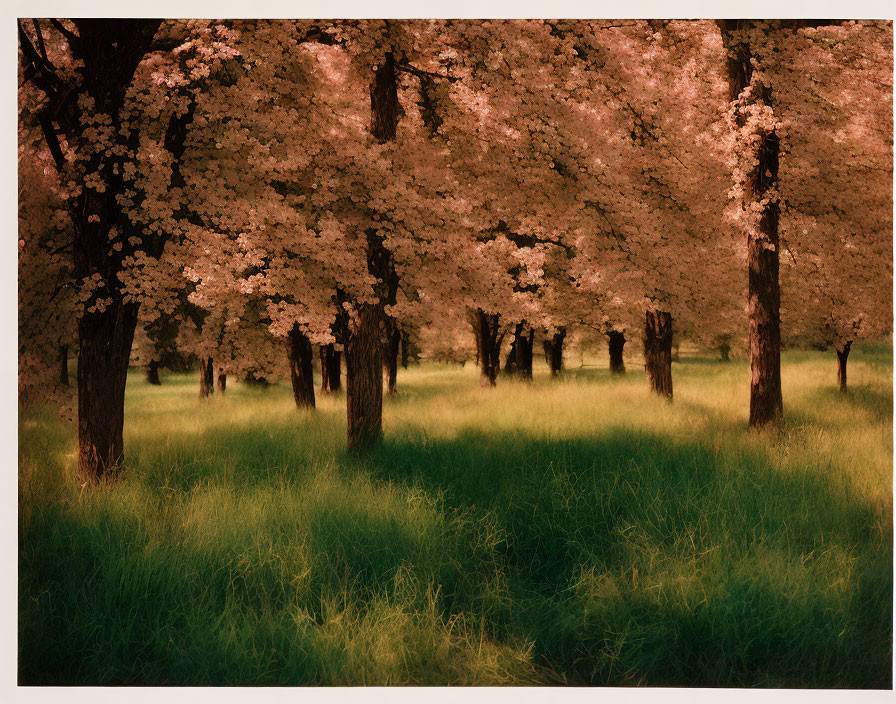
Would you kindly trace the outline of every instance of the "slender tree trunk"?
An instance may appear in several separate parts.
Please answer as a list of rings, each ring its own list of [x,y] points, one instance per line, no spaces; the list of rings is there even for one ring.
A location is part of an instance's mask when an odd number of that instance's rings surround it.
[[[320,355],[322,382],[321,393],[331,393],[341,390],[341,351],[336,350],[333,344],[320,346]]]
[[[518,336],[515,329],[505,361],[503,369],[506,374],[515,374],[518,370],[517,366],[518,360],[517,348],[518,342]]]
[[[481,371],[480,382],[482,386],[495,387],[499,364],[499,354],[501,341],[498,334],[501,320],[497,314],[487,314],[479,308],[476,312],[476,326],[478,330],[477,338],[478,346],[478,357]]]
[[[147,368],[147,382],[151,385],[161,385],[161,382],[159,374],[159,363],[157,360],[149,361]]]
[[[744,206],[747,210],[761,202],[758,227],[749,228],[747,245],[749,274],[748,279],[749,347],[751,370],[750,424],[754,428],[778,421],[783,413],[780,364],[780,298],[779,275],[779,203],[766,195],[777,187],[779,164],[780,140],[774,129],[758,133],[758,147],[753,166],[744,183]],[[719,24],[724,45],[728,52],[727,68],[730,100],[735,101],[751,83],[755,57],[750,43],[735,33],[742,28],[742,20],[720,20]],[[737,118],[739,125],[745,125],[748,111],[758,108],[772,107],[771,90],[760,83],[753,86],[746,105]],[[743,149],[753,149],[753,145],[744,145]]]
[[[227,378],[226,372],[222,369],[220,369],[217,378],[217,383],[218,391],[223,394],[226,390]]]
[[[382,344],[380,338],[380,328],[384,313],[379,305],[362,304],[356,320],[350,321],[350,332],[345,352],[346,366],[346,390],[348,421],[348,450],[360,450],[378,442],[382,434],[382,401],[383,393],[382,370]]]
[[[553,335],[550,345],[550,353],[548,361],[552,376],[558,376],[563,368],[563,347],[566,334],[566,328],[561,326],[557,330]]]
[[[521,379],[532,380],[533,340],[534,330],[523,321],[516,325],[512,350],[515,357],[514,371]]]
[[[852,341],[847,341],[837,346],[836,350],[838,361],[838,381],[840,392],[847,392],[847,362],[850,351]]]
[[[408,368],[410,354],[408,345],[409,339],[408,331],[401,331],[401,365],[404,370]]]
[[[200,398],[205,398],[214,393],[214,378],[213,359],[210,357],[204,359],[200,357]]]
[[[623,355],[624,346],[626,341],[624,332],[617,330],[612,330],[608,333],[610,364],[610,369],[612,373],[625,373],[625,365]]]
[[[385,364],[387,375],[387,383],[388,393],[391,395],[396,393],[397,372],[401,339],[402,339],[401,331],[393,320],[387,326],[387,338]]]
[[[78,432],[79,444],[78,467],[82,481],[89,482],[115,475],[123,462],[123,437],[124,401],[128,364],[137,318],[137,306],[123,303],[120,298],[114,301],[102,312],[87,313],[78,320],[79,348],[77,373],[78,395]]]
[[[298,408],[315,408],[315,401],[313,379],[313,351],[311,343],[307,336],[298,325],[294,324],[288,335],[288,354],[290,366],[290,373],[295,403]]]
[[[58,382],[60,386],[67,387],[69,386],[69,371],[68,366],[69,346],[68,344],[59,346],[59,373]]]
[[[651,390],[656,393],[667,397],[671,400],[673,396],[672,376],[671,372],[673,327],[671,313],[657,310],[647,310],[646,315],[644,347],[645,368]]]

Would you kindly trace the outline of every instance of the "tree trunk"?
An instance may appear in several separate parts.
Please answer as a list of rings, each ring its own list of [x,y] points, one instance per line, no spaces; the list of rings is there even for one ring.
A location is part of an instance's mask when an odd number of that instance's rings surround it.
[[[612,373],[625,373],[625,365],[623,355],[624,346],[626,341],[624,332],[616,330],[612,330],[608,333],[610,364],[610,369]]]
[[[563,347],[566,334],[566,328],[561,326],[557,330],[553,335],[549,347],[550,352],[548,361],[552,376],[558,376],[563,368]]]
[[[98,173],[104,189],[85,188],[68,202],[73,229],[73,279],[95,278],[99,292],[84,304],[89,311],[78,320],[78,471],[82,481],[92,481],[113,475],[123,462],[123,441],[124,397],[129,359],[139,307],[125,303],[119,277],[125,258],[139,250],[159,257],[164,241],[124,222],[119,199],[125,190],[121,156],[134,146],[121,127],[120,112],[137,67],[148,50],[161,21],[157,20],[75,19],[75,51],[80,64],[78,91],[57,80],[48,80],[42,42],[40,54],[20,25],[19,44],[24,59],[33,70],[34,82],[48,100],[39,122],[47,146],[59,172],[66,173],[69,164],[60,141],[77,150],[88,127],[79,108],[81,92],[93,102],[94,110],[110,121],[112,139],[105,150],[78,150],[86,173]],[[110,236],[115,227],[124,246],[115,254],[110,254]],[[101,307],[91,306],[100,298],[105,299]]]
[[[213,359],[210,357],[206,359],[200,358],[200,366],[199,370],[200,374],[200,398],[205,398],[214,393],[214,380]]]
[[[836,347],[838,362],[838,381],[840,392],[847,392],[847,362],[852,342],[853,341],[847,341]]]
[[[313,351],[311,343],[307,336],[301,329],[298,324],[294,324],[288,335],[288,354],[290,366],[290,373],[295,403],[298,408],[315,408],[315,401],[313,379]]]
[[[382,434],[382,402],[383,392],[382,369],[382,345],[379,334],[384,313],[379,305],[361,304],[357,319],[350,321],[350,332],[346,349],[346,389],[348,424],[348,450],[361,450],[379,441]]]
[[[320,346],[320,354],[322,381],[321,393],[331,393],[341,390],[341,351],[335,349],[333,344]]]
[[[221,369],[218,374],[217,379],[217,383],[218,391],[223,394],[226,390],[227,377],[226,372]]]
[[[385,246],[383,233],[374,228],[366,230],[366,258],[367,270],[375,279],[374,292],[377,298],[376,304],[362,303],[356,305],[356,314],[348,323],[346,354],[347,445],[350,451],[362,450],[380,440],[382,433],[382,332],[386,324],[385,306],[395,304],[398,282],[391,251]],[[393,54],[387,51],[382,62],[375,67],[373,80],[370,87],[371,114],[370,133],[381,144],[395,140],[399,115],[396,65]]]
[[[514,337],[513,352],[515,356],[515,371],[520,378],[528,380],[532,379],[533,344],[534,330],[523,321],[516,325]]]
[[[783,413],[780,366],[780,298],[779,275],[779,204],[776,198],[767,198],[767,193],[776,191],[778,178],[780,142],[774,129],[758,133],[758,147],[754,164],[744,183],[743,206],[748,210],[761,202],[758,227],[748,229],[748,286],[749,348],[751,371],[750,426],[755,427],[778,421]],[[749,42],[736,35],[745,20],[721,20],[719,24],[724,45],[728,52],[727,68],[730,100],[735,101],[751,83],[755,57]],[[753,86],[746,105],[737,117],[738,125],[745,125],[750,110],[772,106],[770,89],[760,83]],[[753,149],[753,145],[744,145],[743,149]]]
[[[391,395],[396,393],[397,372],[399,355],[399,349],[402,337],[400,329],[393,320],[389,320],[387,327],[387,340],[385,352],[385,366],[387,374],[387,383],[388,393]]]
[[[401,365],[404,370],[408,368],[410,354],[408,345],[409,341],[409,336],[407,331],[401,331]]]
[[[159,363],[157,360],[149,361],[146,372],[147,376],[147,383],[151,385],[161,385],[161,381],[159,375]]]
[[[673,331],[672,326],[672,317],[670,313],[657,310],[647,310],[646,316],[644,347],[645,368],[651,390],[656,393],[665,396],[671,400],[673,396],[672,377],[671,372]]]
[[[124,401],[128,364],[137,318],[137,306],[123,303],[120,298],[100,312],[87,313],[78,320],[79,342],[77,374],[78,396],[78,437],[79,441],[78,470],[82,481],[89,482],[116,475],[123,462],[123,437]]]
[[[59,346],[59,373],[58,382],[60,386],[67,387],[69,386],[69,373],[68,366],[69,346],[68,344]]]
[[[499,354],[501,340],[499,336],[500,319],[498,314],[487,314],[481,309],[477,309],[475,321],[477,328],[478,355],[481,371],[480,382],[482,386],[495,387],[499,364]]]

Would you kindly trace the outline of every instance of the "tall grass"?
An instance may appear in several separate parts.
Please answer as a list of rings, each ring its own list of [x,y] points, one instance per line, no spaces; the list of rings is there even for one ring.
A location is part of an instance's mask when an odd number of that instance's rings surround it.
[[[833,354],[787,353],[783,373],[787,422],[780,435],[747,431],[746,364],[687,357],[674,366],[675,403],[652,398],[636,366],[620,378],[601,366],[569,370],[557,381],[539,369],[532,384],[500,378],[497,390],[480,389],[475,369],[429,365],[401,372],[399,396],[385,400],[383,445],[363,458],[345,455],[344,396],[319,397],[316,412],[298,412],[287,388],[258,389],[232,382],[225,395],[199,401],[195,375],[168,375],[162,387],[148,387],[137,372],[129,381],[126,415],[126,475],[114,484],[82,491],[74,481],[75,431],[48,408],[20,414],[19,574],[19,677],[22,684],[608,684],[836,687],[891,686],[892,560],[892,348],[867,346],[850,356],[850,393],[838,393]]]

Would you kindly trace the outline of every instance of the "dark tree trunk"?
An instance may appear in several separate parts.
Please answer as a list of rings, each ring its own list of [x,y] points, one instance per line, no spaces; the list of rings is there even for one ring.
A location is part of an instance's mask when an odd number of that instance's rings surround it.
[[[223,394],[226,390],[227,378],[226,372],[220,369],[217,378],[217,383],[218,391]]]
[[[350,332],[345,352],[346,366],[346,389],[348,424],[348,450],[360,450],[378,442],[382,434],[382,404],[383,392],[382,369],[382,343],[380,337],[380,329],[384,313],[379,305],[361,304],[358,318],[350,323]]]
[[[385,245],[383,235],[375,228],[366,231],[366,260],[368,273],[376,278],[374,289],[378,303],[364,303],[356,305],[357,317],[349,321],[346,348],[347,444],[350,451],[361,450],[379,441],[382,435],[383,355],[381,331],[386,325],[385,306],[394,304],[398,283],[391,252]],[[375,67],[373,82],[370,87],[371,111],[371,135],[380,143],[395,141],[399,112],[396,68],[393,53],[387,52],[382,63]]]
[[[521,379],[532,380],[533,344],[534,330],[523,321],[516,325],[514,337],[513,350],[515,357],[515,372]]]
[[[401,331],[401,365],[404,370],[408,368],[410,354],[409,349],[409,336],[407,331]]]
[[[24,60],[31,66],[33,84],[44,93],[48,101],[38,120],[49,151],[61,173],[69,167],[59,136],[88,159],[82,164],[87,173],[98,173],[105,187],[100,191],[86,187],[68,203],[73,227],[73,272],[75,281],[99,276],[98,298],[104,298],[103,309],[88,312],[78,322],[79,345],[78,362],[78,471],[83,481],[92,481],[114,474],[123,459],[124,390],[138,307],[125,302],[118,275],[125,259],[140,250],[156,257],[161,256],[165,237],[151,235],[123,218],[119,198],[125,190],[123,155],[136,146],[134,138],[120,129],[120,111],[138,65],[148,50],[161,21],[157,20],[113,19],[75,19],[76,32],[66,36],[74,57],[81,63],[79,86],[69,83],[34,46],[20,25],[19,30],[20,47]],[[93,101],[96,112],[108,117],[114,142],[106,150],[82,151],[86,128],[78,99],[82,93]],[[183,151],[183,140],[170,139],[166,132],[165,147],[173,155],[175,172]],[[116,254],[109,254],[110,236],[114,227],[121,246]],[[185,129],[191,117],[171,119]]]
[[[672,376],[671,372],[673,327],[671,313],[655,310],[647,310],[646,315],[644,347],[645,368],[651,390],[672,400],[673,395]]]
[[[205,398],[214,393],[214,378],[213,359],[210,357],[206,359],[200,358],[200,365],[199,369],[200,375],[200,390],[199,392],[200,398]]]
[[[549,346],[546,339],[546,350],[550,351],[547,359],[552,376],[558,376],[563,368],[563,347],[566,334],[566,328],[561,326],[557,330],[552,336]]]
[[[385,352],[385,365],[387,376],[387,386],[389,394],[396,394],[397,372],[400,347],[402,336],[401,331],[395,323],[390,320],[387,326],[387,340]]]
[[[322,393],[331,393],[341,390],[341,351],[335,349],[333,344],[320,346],[320,353],[322,384],[321,389]]]
[[[624,346],[626,341],[624,332],[616,330],[611,330],[608,334],[610,365],[610,369],[612,373],[625,373],[625,365],[623,355]]]
[[[498,314],[487,314],[482,309],[478,309],[475,314],[476,330],[477,328],[478,357],[481,371],[480,382],[482,386],[495,387],[499,364],[499,355],[501,340],[499,336],[500,319]]]
[[[157,360],[149,361],[147,368],[147,382],[151,385],[161,385],[161,382],[159,374],[159,363]]]
[[[298,408],[315,408],[315,401],[313,379],[313,350],[310,340],[297,324],[294,324],[288,335],[288,355],[290,366],[290,373],[295,403]]]
[[[847,362],[852,342],[853,341],[847,341],[836,347],[838,362],[838,382],[840,391],[844,393],[847,389]]]
[[[775,198],[766,199],[766,194],[777,187],[779,163],[780,142],[775,130],[760,132],[756,162],[744,183],[744,205],[747,209],[765,200],[759,215],[759,227],[750,229],[747,242],[749,275],[748,280],[749,346],[751,372],[750,425],[756,428],[779,420],[783,412],[780,366],[780,316],[778,202]],[[735,101],[751,82],[755,57],[750,44],[734,34],[747,20],[721,20],[719,24],[724,45],[728,52],[727,68],[730,100]],[[740,125],[746,124],[746,110],[772,106],[771,91],[761,84],[753,87],[745,109],[737,118]]]
[[[61,345],[59,348],[59,373],[58,382],[60,386],[67,387],[69,386],[69,371],[68,367],[69,345]]]
[[[510,346],[505,361],[503,369],[505,373],[514,374],[517,372],[517,364],[518,360],[517,347],[518,342],[517,338],[516,329],[511,340]]]
[[[124,400],[128,364],[137,318],[137,307],[116,300],[102,312],[87,313],[79,319],[78,326],[80,340],[77,371],[78,401],[79,474],[84,483],[115,475],[123,462],[123,438]]]

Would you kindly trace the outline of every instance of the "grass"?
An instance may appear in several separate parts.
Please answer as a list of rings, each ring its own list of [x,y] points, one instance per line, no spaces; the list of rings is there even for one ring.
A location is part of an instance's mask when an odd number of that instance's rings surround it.
[[[783,368],[786,425],[778,436],[747,431],[748,373],[745,363],[686,357],[674,365],[675,403],[652,398],[636,364],[622,378],[601,367],[571,369],[558,381],[539,368],[532,384],[500,378],[497,390],[479,389],[475,369],[426,365],[400,372],[400,395],[384,402],[385,443],[363,459],[344,454],[344,396],[319,397],[316,412],[297,412],[288,388],[257,389],[230,381],[226,395],[200,402],[195,375],[165,375],[163,387],[149,387],[136,370],[129,380],[125,432],[127,474],[115,484],[82,492],[74,482],[75,428],[48,408],[19,414],[19,679],[21,684],[465,684],[570,684],[890,688],[892,649],[892,347],[867,345],[850,355],[850,393],[837,392],[834,354],[787,352]]]

